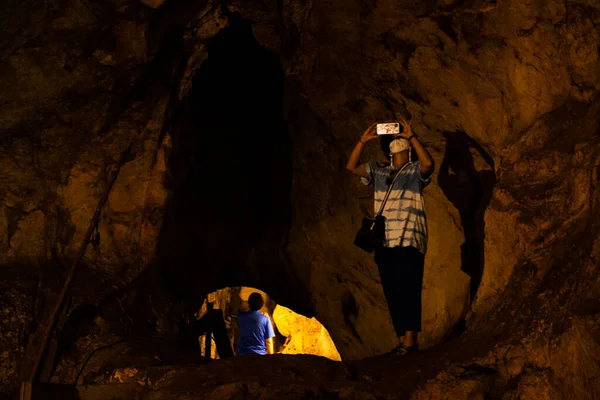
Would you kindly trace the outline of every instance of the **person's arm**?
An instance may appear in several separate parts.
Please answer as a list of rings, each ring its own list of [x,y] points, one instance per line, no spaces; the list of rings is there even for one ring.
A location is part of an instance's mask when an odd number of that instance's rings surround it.
[[[410,142],[413,147],[416,151],[419,159],[421,162],[420,170],[421,176],[425,179],[430,177],[434,170],[434,161],[430,154],[423,144],[416,135],[411,138]]]
[[[274,343],[273,339],[275,335],[274,330],[272,326],[270,318],[267,316],[266,320],[265,333],[265,343],[267,354],[274,354]]]
[[[367,142],[377,137],[376,130],[376,124],[372,124],[362,135],[359,141],[354,148],[349,158],[346,168],[347,170],[355,175],[365,178],[368,178],[368,174],[366,168],[366,163],[359,163],[362,153]]]
[[[267,354],[274,354],[274,343],[273,338],[268,338],[264,340],[266,341],[265,342]]]
[[[430,154],[424,146],[423,144],[414,133],[411,126],[412,118],[409,124],[404,118],[400,117],[400,122],[403,127],[403,132],[398,135],[399,136],[409,140],[412,147],[416,150],[419,160],[421,161],[420,172],[422,178],[426,179],[430,177],[434,170],[434,161]]]

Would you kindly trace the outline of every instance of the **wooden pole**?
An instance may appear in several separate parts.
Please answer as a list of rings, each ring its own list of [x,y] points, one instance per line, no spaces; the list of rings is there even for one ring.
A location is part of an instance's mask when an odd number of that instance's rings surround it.
[[[36,379],[54,329],[56,325],[57,319],[62,307],[67,293],[69,289],[79,263],[83,257],[90,238],[97,223],[103,207],[107,200],[114,183],[119,173],[121,168],[130,152],[131,143],[122,156],[103,196],[99,201],[87,231],[80,246],[79,251],[73,262],[62,289],[59,295],[47,326],[40,324],[40,328],[43,329],[42,341],[34,359],[33,367],[29,376],[26,376],[24,381],[21,386],[20,397],[21,400],[31,400],[33,385]]]
[[[213,311],[213,303],[211,302],[207,302],[207,311],[206,315],[208,316],[208,322],[207,327],[205,335],[205,358],[211,359],[211,348],[212,340],[211,342],[212,333],[211,318],[210,318]]]

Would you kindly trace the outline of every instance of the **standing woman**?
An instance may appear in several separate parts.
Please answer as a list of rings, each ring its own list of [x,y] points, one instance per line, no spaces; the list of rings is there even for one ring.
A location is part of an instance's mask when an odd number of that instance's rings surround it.
[[[434,167],[434,162],[431,156],[417,136],[412,131],[412,118],[409,123],[401,117],[402,130],[389,144],[389,152],[390,164],[384,165],[376,162],[360,163],[359,161],[366,144],[378,137],[375,124],[371,125],[362,135],[351,154],[346,168],[374,190],[374,208],[377,213],[390,184],[394,185],[382,214],[385,218],[385,238],[383,246],[375,249],[375,261],[378,266],[384,293],[398,339],[398,345],[388,355],[403,355],[418,351],[417,333],[421,331],[421,299],[424,265],[424,257],[427,247],[427,225],[423,197],[423,190],[430,182]],[[415,149],[419,160],[413,163],[410,159],[411,147]],[[394,176],[402,167],[405,167],[394,181]]]

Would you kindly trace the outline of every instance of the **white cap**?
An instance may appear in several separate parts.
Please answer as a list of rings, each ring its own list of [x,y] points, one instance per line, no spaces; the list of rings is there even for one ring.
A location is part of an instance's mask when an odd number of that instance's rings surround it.
[[[403,138],[397,138],[390,143],[389,148],[391,153],[393,154],[408,150],[410,148],[410,144],[408,140]]]

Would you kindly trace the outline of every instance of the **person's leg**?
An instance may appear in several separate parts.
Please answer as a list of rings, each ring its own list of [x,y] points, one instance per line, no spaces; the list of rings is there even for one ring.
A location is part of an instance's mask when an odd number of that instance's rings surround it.
[[[409,347],[413,347],[417,345],[417,332],[415,331],[406,331],[406,333],[404,337],[402,342],[405,346]]]
[[[398,344],[389,354],[400,354],[403,350],[403,341],[405,340],[406,326],[404,322],[405,306],[405,293],[407,289],[406,275],[404,270],[403,249],[399,247],[387,249],[387,256],[386,263],[382,265],[386,270],[379,272],[384,274],[385,279],[382,277],[382,283],[388,304],[390,314],[397,337]]]
[[[407,335],[411,334],[407,331],[406,316],[407,291],[411,288],[407,279],[407,263],[405,257],[405,248],[395,247],[391,253],[389,271],[389,280],[390,284],[393,288],[395,305],[394,312],[391,314],[397,336],[399,348],[407,342]]]
[[[412,247],[401,248],[398,262],[401,267],[399,270],[402,276],[397,278],[401,281],[401,309],[402,311],[399,317],[401,328],[406,331],[403,342],[405,347],[416,347],[418,344],[417,336],[421,329],[421,311],[422,303],[421,299],[424,265],[424,257],[418,250]]]
[[[397,268],[394,248],[384,248],[376,250],[375,261],[378,266],[382,287],[386,300],[390,314],[396,333],[399,338],[404,335],[404,332],[399,330],[398,320],[397,316],[400,312],[399,308],[402,306],[397,286]]]

